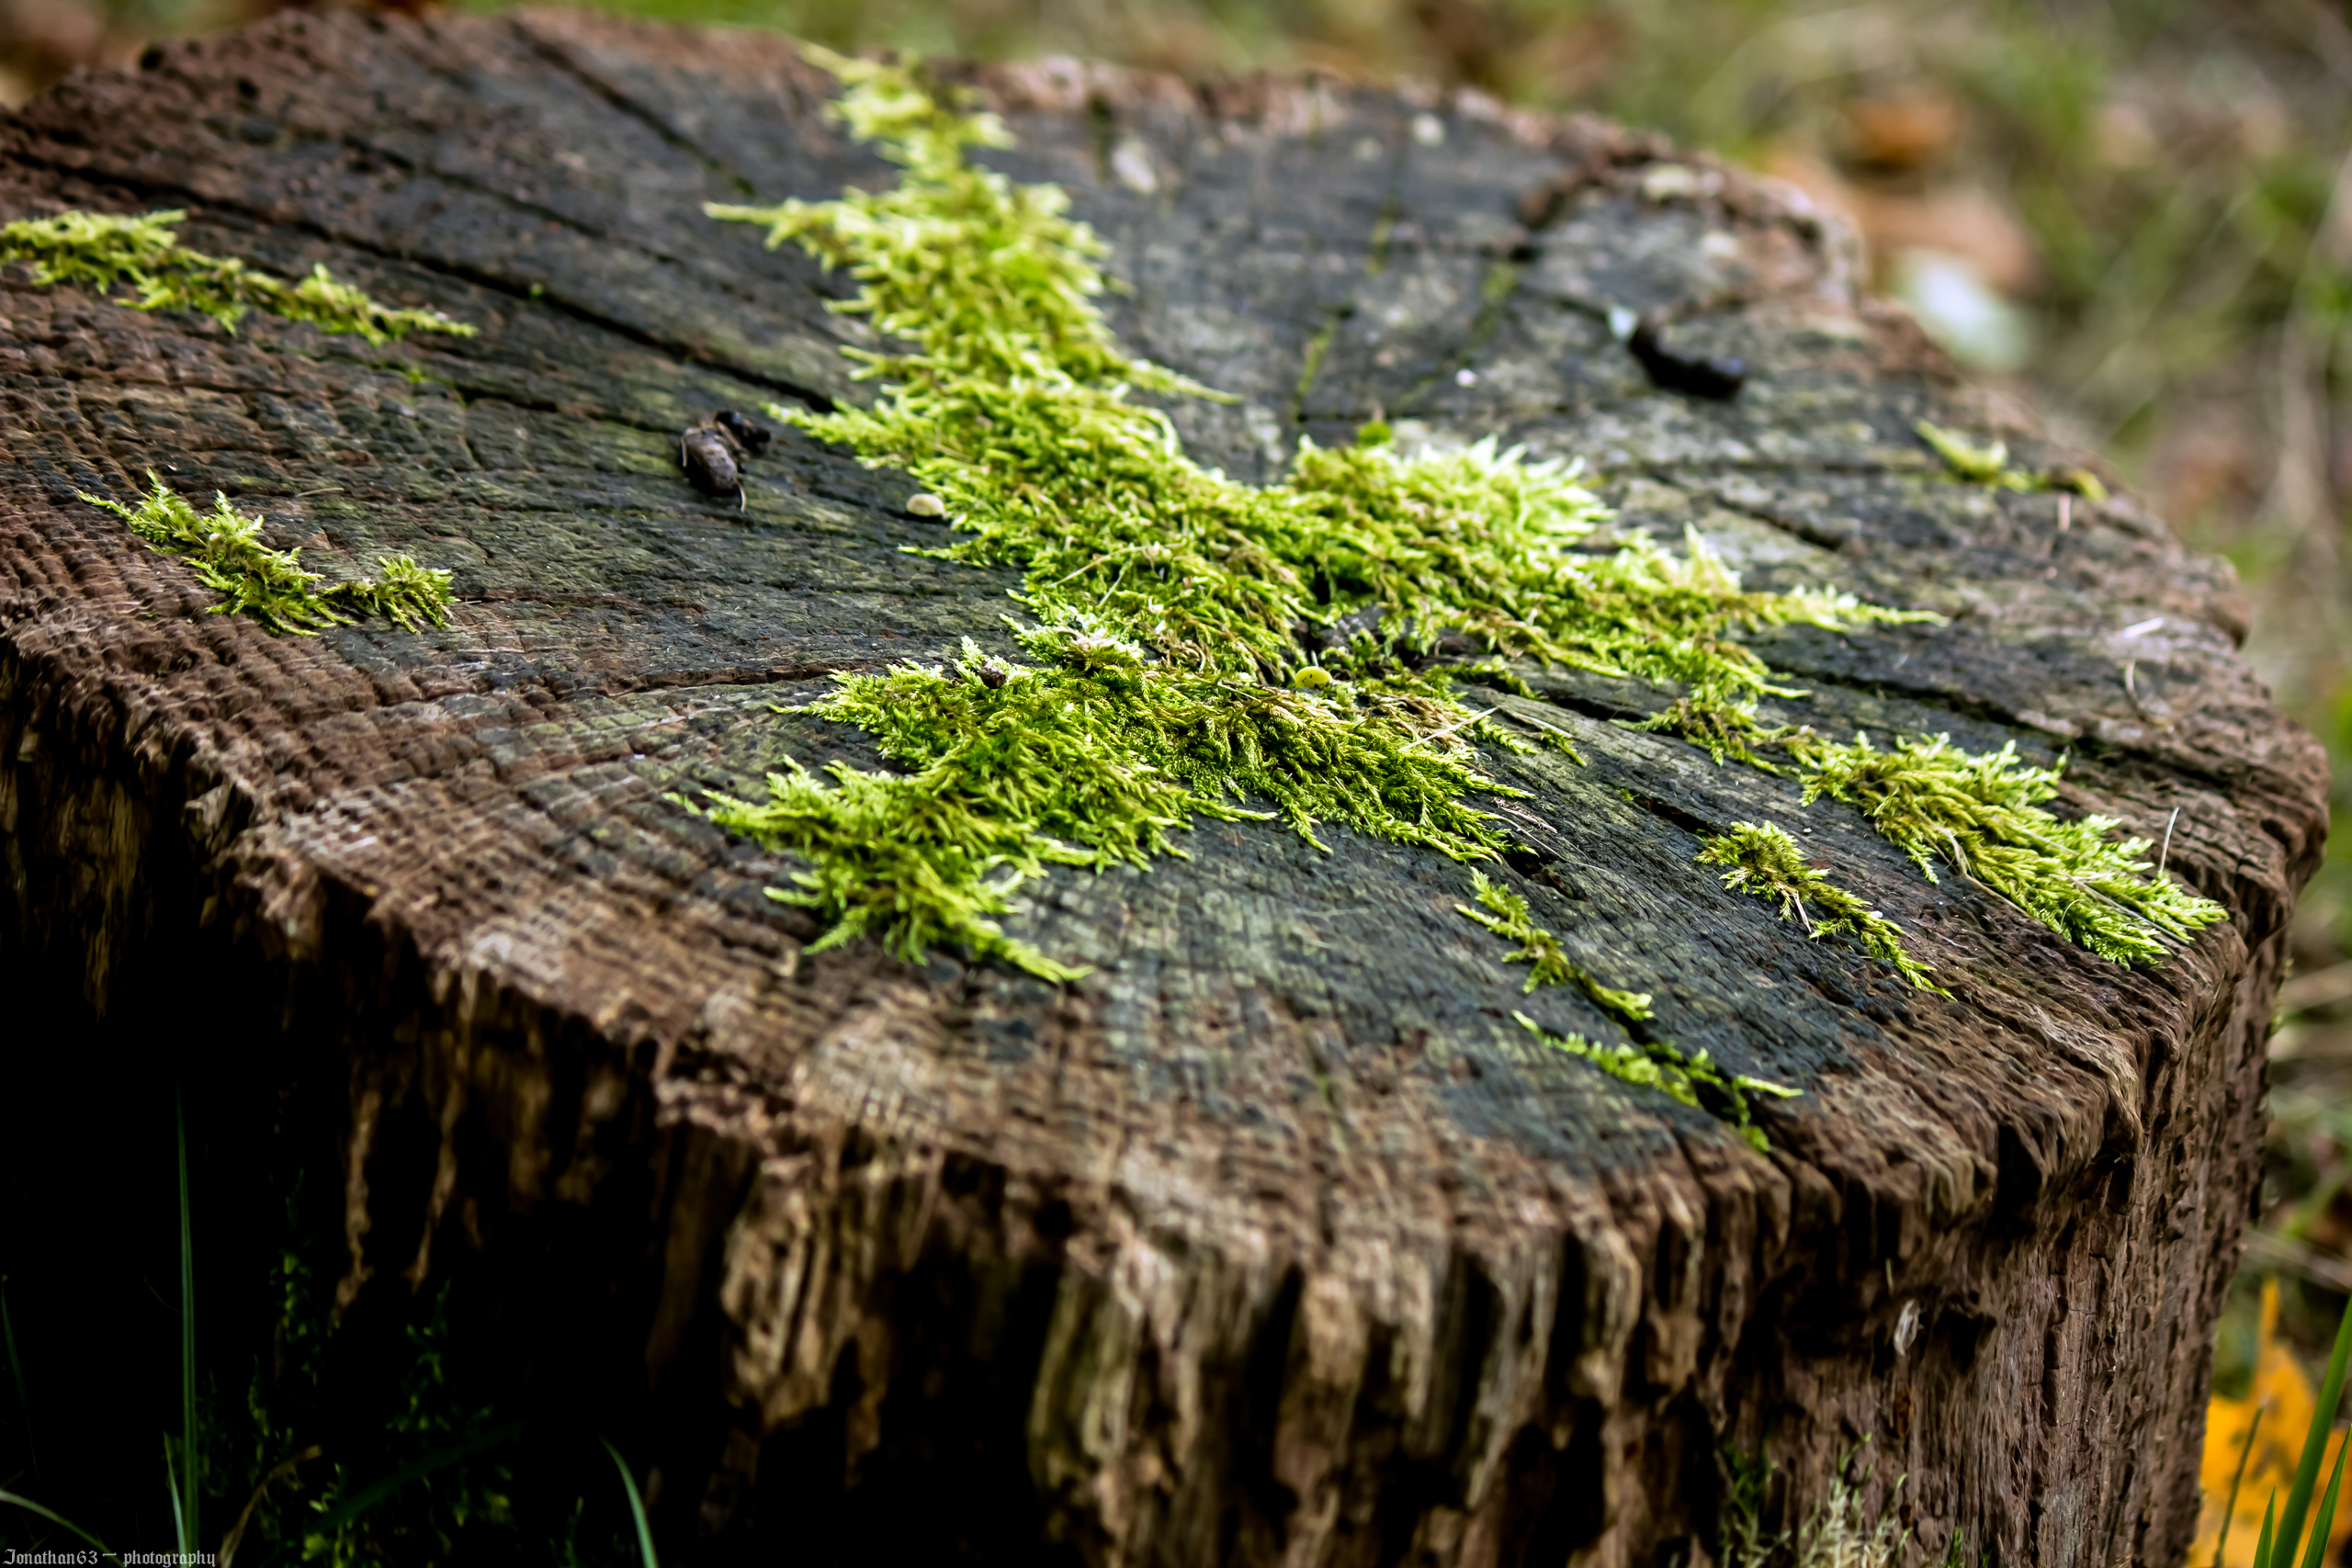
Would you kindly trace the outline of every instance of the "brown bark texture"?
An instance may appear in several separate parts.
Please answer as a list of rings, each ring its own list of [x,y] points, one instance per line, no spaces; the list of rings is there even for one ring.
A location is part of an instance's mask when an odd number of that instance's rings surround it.
[[[2264,1042],[2292,898],[2321,852],[2325,770],[2235,653],[2245,615],[2225,566],[2185,552],[2141,505],[1956,483],[1909,431],[1923,414],[2044,464],[2074,460],[2023,411],[1963,386],[1905,317],[1866,298],[1851,237],[1794,194],[1610,125],[1312,78],[1198,83],[1051,62],[966,73],[1020,138],[1000,166],[1062,185],[1109,242],[1124,343],[1240,398],[1177,412],[1193,451],[1240,477],[1273,477],[1301,434],[1335,443],[1377,414],[1414,439],[1487,434],[1589,461],[1623,531],[1695,528],[1758,587],[1825,582],[1946,621],[1753,638],[1806,692],[1772,714],[2070,761],[2062,805],[2169,840],[2168,866],[2232,913],[2155,970],[2131,972],[2066,944],[1964,877],[1929,885],[1847,807],[1796,807],[1796,784],[1608,721],[1658,711],[1668,693],[1529,669],[1542,699],[1479,694],[1570,730],[1589,759],[1496,757],[1530,849],[1501,872],[1591,971],[1657,998],[1654,1035],[1804,1092],[1769,1111],[1762,1155],[1709,1119],[1529,1041],[1510,1012],[1610,1038],[1614,1026],[1566,989],[1524,996],[1503,943],[1461,919],[1464,867],[1334,829],[1322,853],[1274,823],[1202,823],[1184,860],[1044,883],[1013,929],[1091,976],[1059,988],[946,952],[912,966],[864,943],[804,956],[816,924],[764,895],[793,869],[674,803],[708,787],[752,795],[778,755],[874,761],[864,738],[790,713],[838,674],[1006,639],[1009,575],[902,554],[944,536],[902,509],[912,484],[793,434],[751,467],[747,511],[685,487],[677,434],[715,408],[848,400],[846,283],[701,204],[829,196],[888,170],[820,115],[832,85],[784,39],[553,14],[408,19],[292,13],[237,36],[158,47],[134,71],[82,74],[0,126],[0,212],[187,208],[187,243],[295,276],[320,260],[390,303],[442,308],[482,333],[375,346],[258,317],[233,332],[6,276],[0,304],[0,801],[14,960],[72,979],[94,1029],[145,1008],[175,951],[205,953],[206,1010],[244,1007],[239,1048],[321,1083],[345,1239],[345,1312],[485,1256],[537,1258],[613,1328],[645,1416],[627,1436],[663,1533],[692,1559],[802,1562],[899,1553],[1114,1564],[1659,1564],[1717,1552],[1723,1445],[1777,1461],[1770,1511],[1796,1523],[1866,1436],[1868,1506],[2011,1564],[2177,1564],[2190,1537],[2211,1337],[2256,1181]],[[74,492],[130,497],[150,468],[194,498],[222,489],[317,568],[356,574],[394,550],[457,573],[450,626],[270,637]],[[1773,818],[1901,924],[1953,996],[1922,996],[1692,865],[1698,834]],[[1609,307],[1679,310],[1678,343],[1749,361],[1736,401],[1657,389],[1607,331]]]

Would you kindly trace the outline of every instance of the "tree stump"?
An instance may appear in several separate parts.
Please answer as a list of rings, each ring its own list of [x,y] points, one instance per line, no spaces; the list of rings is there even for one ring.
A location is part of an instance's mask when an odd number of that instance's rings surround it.
[[[107,1122],[104,1095],[175,1076],[191,1100],[203,1264],[225,1280],[295,1169],[341,1208],[344,1320],[471,1269],[503,1283],[503,1346],[548,1363],[626,1449],[680,1560],[1679,1565],[1722,1552],[1727,1451],[1776,1462],[1763,1525],[1798,1524],[1859,1442],[1863,1511],[2007,1562],[2177,1564],[2192,1535],[2210,1341],[2256,1188],[2264,1041],[2292,899],[2321,852],[2325,767],[2236,656],[2245,614],[2224,565],[2188,554],[2136,502],[1960,483],[1911,433],[1922,415],[2043,465],[2075,463],[2024,412],[1965,387],[1903,315],[1865,297],[1852,237],[1792,192],[1610,125],[1318,78],[1203,83],[1050,62],[964,73],[1019,138],[1001,168],[1061,185],[1109,243],[1122,341],[1240,400],[1177,411],[1190,449],[1252,479],[1382,417],[1408,442],[1485,436],[1589,461],[1623,532],[1698,533],[1758,587],[1825,583],[1944,621],[1750,639],[1804,689],[1773,715],[2068,761],[2062,813],[2113,816],[2231,917],[2146,970],[2074,948],[1964,876],[1929,884],[1853,810],[1618,719],[1659,712],[1670,693],[1527,667],[1535,696],[1480,695],[1570,730],[1589,760],[1498,756],[1526,844],[1508,876],[1594,973],[1656,996],[1655,1034],[1803,1093],[1769,1111],[1761,1154],[1709,1117],[1528,1041],[1510,1014],[1601,1035],[1609,1021],[1565,989],[1527,996],[1501,942],[1459,917],[1469,873],[1438,855],[1328,829],[1322,853],[1275,822],[1203,822],[1149,871],[1061,872],[1033,890],[1018,933],[1092,974],[1061,987],[948,951],[910,964],[866,942],[806,954],[819,925],[764,895],[794,868],[688,809],[709,788],[748,795],[777,758],[875,760],[861,737],[787,708],[849,673],[1004,640],[1011,575],[902,553],[944,536],[903,507],[912,484],[794,434],[751,470],[746,507],[695,495],[677,470],[679,430],[718,408],[854,401],[844,282],[701,205],[829,197],[888,171],[820,113],[835,85],[784,39],[540,13],[493,19],[295,14],[70,81],[5,127],[5,216],[187,208],[186,242],[296,277],[320,260],[390,303],[439,308],[481,333],[373,345],[260,317],[235,330],[7,276],[0,567],[0,790],[15,994],[71,999],[74,1032],[15,1034],[9,1073],[101,1099],[20,1098],[18,1166]],[[75,492],[130,498],[151,470],[199,501],[220,489],[329,570],[399,550],[457,574],[453,624],[275,637]],[[1692,864],[1700,834],[1777,819],[1900,924],[1951,996],[1924,995]],[[1715,401],[1657,388],[1610,333],[1610,310],[1670,310],[1680,344],[1747,359],[1745,392]],[[51,1166],[17,1190],[17,1311],[68,1332],[40,1280],[93,1191]],[[198,1332],[269,1336],[269,1308],[228,1287]]]

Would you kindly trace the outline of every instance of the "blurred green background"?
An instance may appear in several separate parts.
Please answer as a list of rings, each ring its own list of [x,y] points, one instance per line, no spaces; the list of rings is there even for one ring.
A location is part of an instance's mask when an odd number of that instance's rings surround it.
[[[1361,77],[1431,79],[1541,107],[1588,108],[1650,127],[1791,180],[1850,214],[1869,243],[1877,277],[1962,358],[2109,456],[2192,544],[2234,561],[2256,611],[2248,651],[2284,704],[2336,757],[2338,805],[2352,797],[2352,576],[2344,560],[2352,462],[2352,27],[2346,0],[1976,0],[1826,6],[1766,0],[635,0],[615,7],[669,19],[773,27],[847,49],[893,46],[944,55],[1078,54],[1188,73],[1317,67]],[[2290,1280],[2286,1326],[2305,1340],[2331,1325],[2352,1267],[2352,833],[2305,898],[2272,1056],[2276,1121],[2266,1211],[2248,1263]],[[268,0],[0,0],[0,102],[19,103],[76,66],[129,62],[152,37],[233,26],[269,7]],[[2242,1314],[2222,1336],[2224,1385],[2252,1345]]]

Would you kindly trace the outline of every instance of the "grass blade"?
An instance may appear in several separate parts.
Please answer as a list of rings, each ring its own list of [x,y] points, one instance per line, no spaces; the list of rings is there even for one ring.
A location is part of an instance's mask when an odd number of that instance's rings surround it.
[[[2324,1452],[2324,1448],[2345,1385],[2348,1361],[2352,1361],[2352,1301],[2347,1301],[2314,1410],[2312,1424],[2296,1471],[2278,1532],[2278,1548],[2291,1562],[2301,1533]]]
[[[2228,1496],[2217,1540],[2213,1568],[2222,1568],[2227,1540],[2244,1479],[2261,1424],[2267,1408],[2267,1400],[2256,1406]]]
[[[175,1115],[178,1168],[178,1213],[180,1250],[182,1427],[181,1474],[175,1493],[175,1518],[180,1528],[179,1551],[185,1553],[198,1549],[199,1483],[198,1441],[195,1347],[193,1322],[194,1292],[189,1179],[184,1117],[179,1097],[175,1090]]]
[[[166,1469],[167,1489],[175,1528],[177,1552],[184,1555],[191,1551],[190,1537],[184,1510],[181,1486],[174,1462],[171,1441],[167,1434],[163,1440],[164,1454]]]
[[[620,1472],[634,1522],[644,1568],[660,1568],[642,1499],[626,1461],[609,1439],[601,1439]]]
[[[516,1421],[477,1431],[457,1443],[397,1470],[302,1528],[302,1536],[329,1536],[419,1478],[521,1436],[523,1422]],[[258,1561],[261,1568],[268,1568],[284,1550],[282,1546]]]
[[[2266,1506],[2266,1515],[2257,1541],[2256,1550],[2252,1568],[2270,1568],[2274,1547],[2274,1530],[2278,1503],[2275,1489]]]
[[[40,1469],[35,1441],[35,1425],[29,1401],[28,1392],[7,1308],[5,1281],[0,1281],[0,1341],[4,1341],[9,1367],[25,1422],[28,1458],[33,1472],[38,1475]]]
[[[27,1510],[49,1520],[87,1541],[103,1555],[119,1561],[118,1554],[113,1553],[95,1536],[47,1507],[19,1495],[0,1489],[0,1502]]]
[[[305,1528],[308,1534],[331,1534],[417,1479],[518,1437],[523,1427],[519,1421],[479,1431],[456,1444],[406,1465],[374,1483]]]
[[[218,1568],[229,1568],[250,1524],[271,1483],[294,1472],[300,1466],[322,1456],[322,1445],[313,1443],[275,1466],[262,1477],[220,1550]]]
[[[2313,1520],[2309,1547],[2304,1559],[2304,1568],[2321,1568],[2327,1546],[2329,1530],[2336,1508],[2346,1451],[2352,1449],[2352,1441],[2338,1444],[2338,1452],[2317,1515]],[[2323,1416],[2314,1417],[2324,1426],[2328,1424]]]

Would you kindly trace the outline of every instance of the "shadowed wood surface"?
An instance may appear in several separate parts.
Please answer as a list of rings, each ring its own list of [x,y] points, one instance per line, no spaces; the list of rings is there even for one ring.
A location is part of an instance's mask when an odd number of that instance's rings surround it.
[[[1524,842],[1506,878],[1598,976],[1657,997],[1653,1037],[1804,1091],[1765,1114],[1771,1149],[1529,1041],[1510,1013],[1608,1039],[1623,1031],[1565,988],[1523,997],[1505,944],[1460,918],[1464,867],[1331,829],[1324,854],[1274,824],[1201,824],[1182,861],[1039,884],[1013,931],[1092,975],[1063,989],[945,953],[910,966],[863,944],[804,957],[817,926],[763,894],[792,870],[678,805],[709,788],[746,795],[780,756],[876,761],[861,736],[775,708],[968,635],[1003,652],[1011,576],[900,554],[944,536],[902,510],[912,485],[790,434],[748,468],[748,509],[696,496],[676,468],[677,432],[716,408],[847,399],[845,284],[700,204],[825,197],[888,171],[820,116],[831,85],[781,39],[530,13],[499,20],[296,16],[71,82],[0,128],[0,213],[187,207],[187,243],[294,275],[321,260],[391,304],[446,310],[481,335],[373,346],[260,318],[234,333],[7,277],[0,295],[0,791],[11,964],[69,977],[97,1032],[158,1015],[197,956],[224,1026],[188,1033],[188,1069],[257,1098],[297,1082],[344,1199],[346,1311],[503,1257],[576,1290],[662,1529],[688,1561],[886,1561],[899,1553],[1115,1563],[1658,1563],[1714,1550],[1722,1443],[1779,1461],[1773,1509],[1801,1520],[1854,1443],[1871,1438],[1870,1496],[1938,1552],[1954,1529],[2006,1563],[2177,1563],[2191,1535],[2209,1343],[2256,1180],[2263,1045],[2291,899],[2320,854],[2325,766],[2236,657],[2244,614],[2224,566],[2186,554],[2139,506],[1956,484],[1909,432],[1918,416],[2065,462],[2025,413],[1962,389],[1907,321],[1864,299],[1851,240],[1790,194],[1612,128],[1310,80],[1199,84],[1047,62],[972,74],[1021,140],[1001,167],[1062,185],[1109,242],[1124,342],[1242,400],[1173,410],[1194,454],[1252,479],[1377,415],[1408,443],[1487,435],[1592,464],[1623,532],[1696,530],[1758,588],[1825,583],[1946,621],[1752,640],[1808,692],[1771,715],[2071,761],[2062,809],[2115,816],[2233,918],[2140,974],[2069,946],[1964,877],[1930,886],[1850,809],[1610,719],[1657,712],[1668,693],[1529,669],[1542,699],[1473,694],[1570,731],[1590,761],[1494,756]],[[447,629],[267,637],[74,491],[130,497],[149,468],[193,497],[220,489],[338,576],[396,550],[454,571],[461,604]],[[1926,997],[1693,866],[1699,834],[1770,818],[1897,921],[1953,996]],[[1680,310],[1676,343],[1747,358],[1747,390],[1727,404],[1657,391],[1606,331],[1609,307]]]

